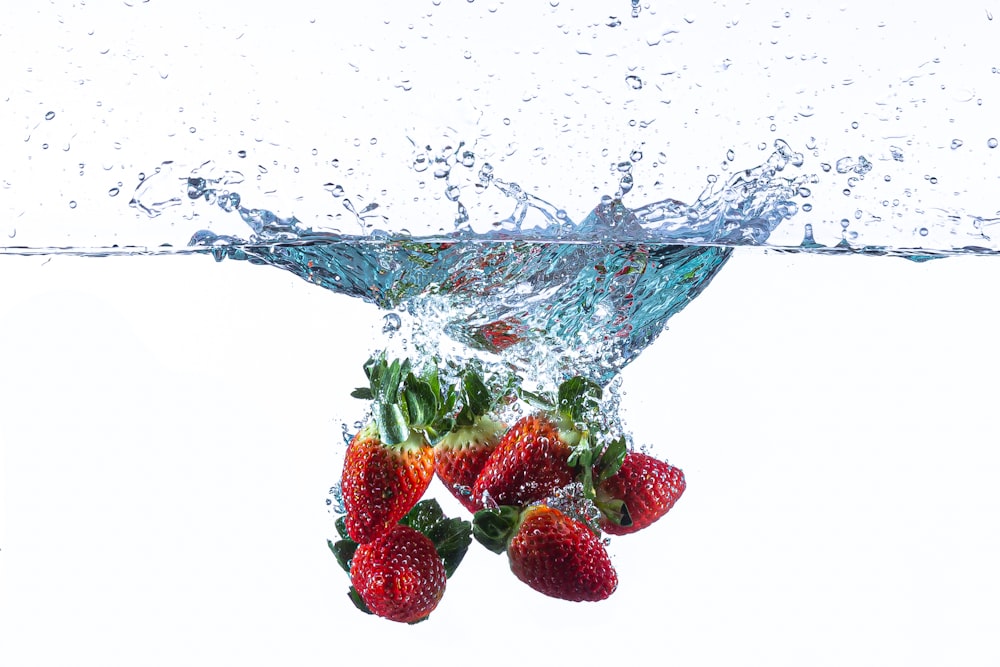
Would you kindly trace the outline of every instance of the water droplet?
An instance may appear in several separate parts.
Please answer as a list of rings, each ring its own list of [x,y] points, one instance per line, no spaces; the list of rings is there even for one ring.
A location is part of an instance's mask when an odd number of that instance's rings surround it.
[[[246,158],[247,154],[248,153],[244,150],[239,150],[236,155],[240,158]]]
[[[853,171],[856,164],[855,160],[850,157],[844,157],[836,161],[836,171],[841,174],[845,174]]]
[[[963,141],[959,139],[953,139],[951,142],[951,149],[953,150],[957,149],[963,145]]]
[[[335,197],[338,198],[344,195],[345,190],[342,185],[331,183],[326,183],[323,187]]]
[[[69,206],[71,209],[75,209],[77,207],[77,203],[75,200],[71,200],[70,202],[69,200]]]
[[[464,167],[469,168],[473,167],[475,162],[475,155],[470,151],[464,151],[461,157],[460,162]]]
[[[803,211],[808,212],[809,212],[813,209],[813,205],[810,203],[805,203],[801,207]]]
[[[630,154],[630,159],[633,163],[640,161],[643,157],[643,153],[639,150],[633,150]]]
[[[927,228],[923,227],[919,229],[919,234],[922,236],[926,236],[929,234],[929,230]]]
[[[798,189],[798,194],[804,198],[811,196],[811,190],[807,187],[801,185]]]
[[[851,190],[850,188],[846,188],[842,191],[845,196],[849,196],[851,194]]]
[[[987,146],[992,149],[992,148],[996,148],[998,145],[998,140],[995,138],[990,138],[987,142]]]
[[[49,111],[44,115],[45,120],[52,120],[55,116],[55,112],[53,111]]]
[[[643,86],[643,82],[638,76],[634,75],[629,75],[624,78],[629,87],[635,90],[640,90]]]
[[[109,189],[108,194],[110,197],[114,197],[118,195],[120,191],[118,187],[113,187]]]
[[[460,187],[456,185],[451,185],[445,190],[445,195],[449,200],[454,202],[458,200],[460,195]]]
[[[383,324],[382,333],[391,334],[399,331],[402,325],[401,319],[397,313],[389,313],[383,317]]]
[[[735,154],[734,150],[730,149],[729,149],[726,154],[726,158],[729,162],[733,162],[735,159]]]
[[[851,128],[854,129],[858,129],[859,125],[860,124],[856,121],[855,121],[851,123]]]

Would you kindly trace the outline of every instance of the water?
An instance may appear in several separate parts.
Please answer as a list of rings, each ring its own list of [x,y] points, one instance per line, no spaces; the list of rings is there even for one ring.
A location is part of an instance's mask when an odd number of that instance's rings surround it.
[[[121,646],[123,664],[147,658],[149,645],[213,646],[219,656],[321,663],[363,630],[351,609],[330,603],[324,524],[294,525],[327,489],[356,406],[344,399],[368,347],[400,346],[409,353],[478,356],[541,382],[576,371],[629,390],[621,399],[628,426],[690,472],[691,490],[662,539],[615,546],[632,581],[610,613],[637,629],[634,643],[689,664],[734,662],[727,645],[788,665],[822,645],[847,664],[881,651],[887,663],[994,658],[996,509],[991,390],[980,381],[994,367],[989,322],[992,258],[963,275],[968,259],[998,253],[996,7],[954,5],[946,12],[891,3],[622,3],[393,2],[324,8],[302,1],[234,8],[194,2],[10,3],[0,11],[0,59],[8,64],[0,141],[0,256],[0,264],[33,267],[5,283],[12,304],[22,292],[40,305],[6,322],[3,419],[11,525],[0,551],[10,562],[13,636],[0,644],[43,654]],[[123,312],[146,311],[145,331],[163,332],[161,366],[125,342],[98,298],[64,311],[31,289],[68,290],[91,272]],[[471,635],[496,571],[474,560],[442,610],[440,642]],[[513,617],[528,608],[570,632],[593,622],[592,613],[523,602],[498,583],[488,599]],[[340,319],[364,300],[377,324],[348,350]],[[271,299],[249,263],[305,280]],[[260,573],[286,572],[316,545],[320,556],[279,582]],[[622,660],[619,650],[590,644],[581,659]],[[166,275],[162,292],[140,279],[152,264]],[[63,256],[142,255],[136,260],[61,261]],[[276,648],[264,642],[277,626],[298,639]],[[686,323],[661,336],[670,319],[691,304]],[[44,642],[52,625],[74,641]],[[721,627],[738,641],[714,642]],[[143,586],[120,586],[125,572]]]

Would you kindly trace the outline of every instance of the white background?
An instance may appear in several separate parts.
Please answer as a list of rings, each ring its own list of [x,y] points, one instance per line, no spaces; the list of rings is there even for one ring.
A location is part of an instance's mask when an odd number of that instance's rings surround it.
[[[612,599],[595,605],[549,601],[517,583],[496,557],[475,545],[430,621],[413,628],[362,616],[344,596],[348,582],[324,544],[334,533],[324,502],[342,452],[341,423],[360,417],[360,406],[348,396],[381,322],[378,311],[269,269],[202,258],[8,259],[0,265],[5,290],[0,305],[3,496],[0,644],[9,664],[331,664],[376,652],[381,663],[437,664],[473,655],[486,666],[522,661],[645,659],[654,654],[677,665],[758,664],[993,664],[997,659],[1000,536],[995,423],[998,324],[990,306],[1000,278],[990,259],[949,259],[918,266],[900,259],[792,258],[749,251],[738,254],[707,290],[626,373],[626,420],[638,439],[686,470],[689,490],[669,516],[643,533],[615,540],[610,548],[622,583]]]
[[[338,472],[342,425],[362,416],[348,392],[363,382],[360,366],[381,335],[381,312],[271,269],[198,257],[133,258],[1,257],[0,266],[0,661],[5,665],[331,665],[377,655],[376,664],[631,662],[653,659],[676,665],[997,664],[1000,541],[996,404],[999,269],[991,258],[950,259],[919,265],[896,259],[798,257],[745,250],[625,373],[625,418],[637,438],[687,472],[687,494],[662,523],[610,546],[622,583],[612,599],[596,605],[550,601],[515,582],[501,559],[474,546],[429,622],[409,628],[359,614],[345,598],[348,582],[325,545],[334,530],[324,502]],[[1,204],[9,243],[37,245],[184,242],[195,227],[232,225],[232,216],[138,218],[126,205],[137,175],[168,159],[219,164],[272,166],[250,204],[323,209],[329,157],[349,163],[354,139],[377,133],[384,159],[365,159],[345,186],[361,201],[387,186],[397,224],[417,184],[398,148],[409,131],[444,143],[437,126],[457,121],[499,158],[513,136],[522,144],[503,164],[504,173],[584,211],[618,183],[614,163],[646,140],[633,203],[696,193],[732,146],[742,168],[764,160],[757,143],[816,136],[816,163],[864,153],[877,165],[865,188],[842,200],[843,175],[816,188],[816,226],[864,211],[863,220],[909,186],[914,192],[909,212],[965,206],[989,216],[997,170],[985,141],[996,132],[988,7],[954,2],[945,15],[898,12],[893,3],[787,9],[776,3],[646,7],[640,34],[676,26],[647,63],[644,44],[616,62],[604,26],[605,5],[552,15],[575,28],[566,54],[586,47],[598,53],[546,98],[562,47],[534,53],[537,23],[508,14],[461,25],[424,20],[425,5],[382,3],[391,35],[366,40],[354,14],[292,1],[267,9],[152,2],[12,5],[0,28],[5,104]],[[415,51],[455,63],[468,48],[476,71],[420,69]],[[642,97],[613,88],[633,68],[649,82]],[[441,115],[403,95],[394,74],[409,76],[418,99],[440,103]],[[349,86],[316,87],[339,69],[359,75]],[[645,135],[625,119],[654,110],[659,119]],[[431,180],[418,210],[445,210]],[[551,121],[570,112],[574,133],[552,133]],[[885,101],[902,108],[901,120],[880,121]],[[903,164],[886,156],[897,142],[909,151]],[[481,91],[461,88],[495,69]],[[661,149],[669,159],[655,169],[649,159]],[[895,86],[916,72],[915,90]],[[106,194],[121,179],[122,195]]]

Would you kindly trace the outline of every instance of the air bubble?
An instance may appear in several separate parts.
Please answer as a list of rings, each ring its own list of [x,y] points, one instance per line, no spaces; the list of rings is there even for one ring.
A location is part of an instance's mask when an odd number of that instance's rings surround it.
[[[959,148],[963,145],[963,141],[959,139],[953,139],[951,142],[951,149],[954,150]]]
[[[77,207],[77,203],[75,200],[71,200],[68,204],[71,209],[75,209]]]
[[[244,150],[239,150],[236,155],[240,158],[246,158],[247,154],[248,153]]]
[[[49,111],[44,115],[45,120],[52,120],[55,116],[55,112],[53,111]]]
[[[629,87],[635,90],[640,90],[643,86],[643,82],[638,76],[634,75],[629,75],[624,78]]]
[[[397,313],[389,313],[383,317],[383,324],[382,333],[391,334],[399,331],[402,325],[401,319]]]
[[[990,138],[987,142],[987,146],[992,149],[997,147],[998,145],[998,140],[995,138]]]
[[[114,197],[118,195],[120,191],[118,187],[113,187],[109,189],[108,194],[110,197]]]
[[[922,236],[926,236],[929,234],[929,230],[927,228],[923,227],[919,229],[919,234]]]
[[[630,159],[632,162],[636,162],[640,161],[643,157],[643,153],[638,150],[633,150],[630,154]]]

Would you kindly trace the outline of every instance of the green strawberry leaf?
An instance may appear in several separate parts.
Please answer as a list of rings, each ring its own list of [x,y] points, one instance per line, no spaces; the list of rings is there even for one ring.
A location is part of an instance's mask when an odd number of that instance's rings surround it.
[[[447,417],[442,417],[426,427],[424,431],[429,443],[433,446],[452,430],[454,429],[456,423],[454,419]]]
[[[438,412],[439,394],[435,394],[429,382],[418,379],[411,373],[408,374],[404,383],[403,396],[409,417],[410,425],[421,430],[434,422]]]
[[[375,408],[375,417],[381,439],[385,444],[394,445],[403,442],[409,438],[409,429],[406,417],[400,405],[394,402],[390,403],[377,402]]]
[[[508,543],[519,525],[521,512],[519,508],[512,506],[501,506],[494,509],[484,509],[475,513],[473,521],[473,535],[478,542],[491,551],[498,554],[504,553]]]
[[[335,526],[339,536],[342,539],[350,539],[349,535],[346,528],[346,514],[337,518],[335,522]]]
[[[384,353],[377,355],[373,354],[363,366],[364,373],[371,383],[378,367],[385,365]]]
[[[581,422],[590,421],[593,414],[597,411],[603,391],[600,385],[593,381],[579,376],[575,376],[564,382],[558,388],[558,410],[567,415],[575,422]]]
[[[348,594],[352,602],[359,610],[367,614],[374,615],[367,606],[359,593],[354,586],[350,586]]]
[[[400,522],[422,533],[432,541],[445,566],[447,576],[452,577],[465,555],[471,542],[472,527],[469,522],[458,518],[449,518],[445,516],[438,502],[434,499],[428,499],[419,502]]]
[[[380,396],[383,401],[388,404],[394,404],[398,402],[400,385],[404,372],[403,366],[407,366],[406,371],[407,373],[409,364],[408,360],[402,363],[397,359],[392,362],[384,372],[380,380],[380,386],[376,394]]]
[[[518,386],[516,392],[519,398],[536,408],[547,411],[555,410],[556,404],[552,396],[546,393],[537,393],[526,390]]]
[[[406,525],[416,530],[425,534],[435,524],[446,518],[439,504],[434,498],[419,501],[399,523]]]
[[[463,389],[466,401],[466,407],[468,407],[474,416],[484,416],[493,406],[493,400],[490,392],[480,376],[474,369],[470,368],[463,376]]]
[[[350,395],[355,398],[365,400],[374,400],[374,394],[370,388],[366,387],[361,387],[352,391]]]
[[[632,525],[633,521],[627,506],[622,500],[612,500],[607,502],[595,501],[595,504],[604,516],[616,524],[624,527],[628,527]]]
[[[627,443],[624,437],[620,437],[612,441],[601,455],[598,463],[599,471],[596,483],[599,484],[613,476],[620,470],[627,452]]]
[[[428,364],[421,375],[421,378],[430,386],[431,390],[435,396],[441,396],[441,388],[438,364],[436,359],[432,359],[431,363]]]
[[[434,525],[426,534],[434,543],[437,551],[444,563],[447,577],[451,577],[457,569],[467,552],[472,540],[472,527],[470,522],[459,518],[452,518],[443,520]]]
[[[328,546],[333,553],[338,563],[344,571],[350,574],[350,563],[359,545],[354,541],[347,539],[343,539],[336,542],[328,541]]]

